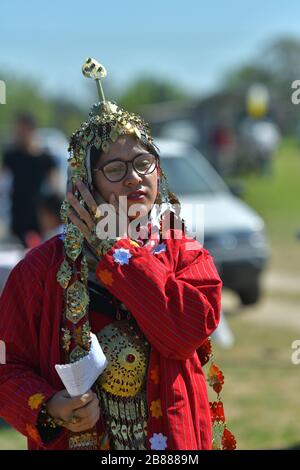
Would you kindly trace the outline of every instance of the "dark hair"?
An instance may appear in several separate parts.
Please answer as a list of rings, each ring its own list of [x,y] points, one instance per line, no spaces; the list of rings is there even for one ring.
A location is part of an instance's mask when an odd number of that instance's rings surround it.
[[[25,125],[29,128],[35,129],[37,126],[36,120],[32,114],[25,112],[21,112],[19,113],[18,113],[15,119],[15,121],[17,124],[21,124]]]
[[[46,194],[48,195],[43,195],[39,198],[38,203],[38,209],[41,210],[45,210],[56,216],[60,219],[60,211],[62,202],[62,198],[61,198],[56,194]]]

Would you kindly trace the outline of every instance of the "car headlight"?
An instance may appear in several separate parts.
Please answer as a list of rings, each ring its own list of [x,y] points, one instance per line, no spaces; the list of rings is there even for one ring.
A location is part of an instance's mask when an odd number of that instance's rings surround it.
[[[249,230],[229,233],[231,232],[221,233],[212,237],[205,237],[205,243],[209,249],[222,249],[228,251],[232,251],[238,248],[243,248],[249,247],[257,249],[261,249],[266,247],[266,239],[265,235],[264,230],[251,231]]]
[[[216,244],[220,246],[218,247],[228,250],[234,250],[238,245],[238,241],[237,237],[233,234],[229,233],[225,234],[221,234],[217,237]]]
[[[255,231],[250,233],[249,239],[249,243],[255,248],[264,248],[266,245],[266,238],[265,234],[263,230],[258,230],[260,231]]]

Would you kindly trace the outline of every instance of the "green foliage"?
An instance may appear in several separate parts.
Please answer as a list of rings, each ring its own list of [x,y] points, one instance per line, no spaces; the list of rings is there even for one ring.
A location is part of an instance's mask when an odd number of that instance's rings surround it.
[[[179,87],[169,82],[153,78],[146,77],[139,79],[129,86],[125,92],[119,97],[118,102],[120,105],[132,112],[137,112],[141,106],[169,101],[184,100],[187,96]]]
[[[9,133],[12,125],[17,114],[21,112],[27,112],[32,114],[36,119],[39,127],[55,127],[61,129],[68,135],[76,129],[84,117],[80,109],[75,105],[68,102],[62,98],[58,99],[52,99],[45,96],[37,84],[31,81],[19,79],[8,75],[2,78],[6,84],[6,104],[0,106],[0,130],[2,138]]]
[[[74,103],[72,104],[62,97],[58,98],[51,98],[44,95],[39,87],[36,83],[22,79],[18,79],[9,75],[5,76],[1,75],[6,84],[6,104],[0,106],[0,136],[4,136],[8,135],[16,115],[20,112],[25,112],[32,113],[37,120],[39,127],[53,127],[61,129],[68,136],[77,129],[82,121],[86,119],[87,115]],[[139,107],[147,104],[184,99],[186,96],[180,88],[167,81],[158,80],[153,78],[141,78],[129,86],[116,102],[122,106],[129,110],[138,112]]]
[[[293,38],[282,38],[267,45],[257,57],[254,61],[248,62],[230,71],[224,78],[224,85],[225,89],[243,89],[255,82],[259,82],[269,86],[272,93],[285,98],[290,97],[291,91],[291,83],[295,80],[300,78],[300,40]]]

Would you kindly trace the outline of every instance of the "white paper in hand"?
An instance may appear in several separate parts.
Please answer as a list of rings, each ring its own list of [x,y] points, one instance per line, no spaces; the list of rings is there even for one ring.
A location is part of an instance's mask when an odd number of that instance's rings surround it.
[[[66,389],[71,397],[82,395],[88,391],[102,372],[107,367],[108,363],[106,358],[95,334],[91,333],[91,347],[88,355],[73,363],[60,365],[55,365],[55,368],[61,379]]]

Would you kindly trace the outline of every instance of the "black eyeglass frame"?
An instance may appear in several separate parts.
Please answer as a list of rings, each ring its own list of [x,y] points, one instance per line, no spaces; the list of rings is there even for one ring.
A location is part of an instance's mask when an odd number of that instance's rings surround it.
[[[137,155],[130,160],[126,161],[118,159],[114,159],[97,168],[93,169],[93,171],[102,171],[103,174],[108,181],[112,183],[116,183],[122,181],[126,176],[128,172],[128,164],[131,163],[135,171],[139,176],[143,176],[148,175],[154,172],[154,171],[157,167],[158,163],[158,159],[159,160],[157,156],[151,153],[147,152],[147,153],[144,152]],[[114,162],[121,162],[121,163],[126,165],[126,170],[123,177],[118,180],[111,181],[107,176],[104,171],[105,167]],[[135,165],[134,163],[137,158],[142,156],[146,155],[154,157],[154,160],[155,164],[152,170],[148,172],[144,173],[142,173],[136,169]]]

